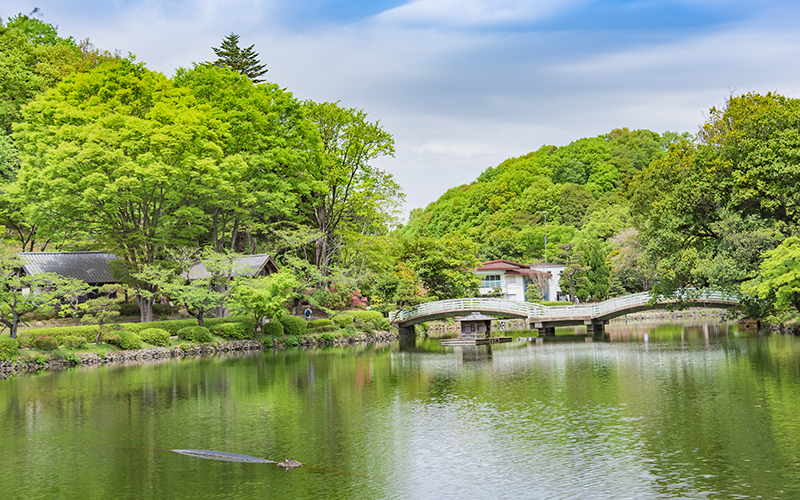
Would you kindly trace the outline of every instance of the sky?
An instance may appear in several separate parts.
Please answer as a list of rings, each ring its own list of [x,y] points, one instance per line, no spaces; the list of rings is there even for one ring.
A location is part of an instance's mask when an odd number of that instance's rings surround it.
[[[580,138],[600,135],[620,127],[695,133],[713,106],[721,107],[729,95],[772,92],[800,98],[800,3],[796,0],[371,0],[5,0],[0,8],[2,19],[38,8],[37,18],[59,27],[59,35],[91,40],[98,48],[132,54],[149,68],[171,77],[177,68],[217,58],[213,51],[230,32],[240,35],[240,46],[252,45],[269,70],[265,77],[292,92],[299,99],[340,102],[341,106],[363,109],[395,137],[396,155],[375,160],[372,164],[392,173],[406,194],[405,212],[429,204],[451,187],[472,182],[484,169],[548,145],[562,146]]]

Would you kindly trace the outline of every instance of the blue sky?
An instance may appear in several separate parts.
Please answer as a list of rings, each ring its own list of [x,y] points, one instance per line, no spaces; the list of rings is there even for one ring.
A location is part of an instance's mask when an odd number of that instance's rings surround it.
[[[771,0],[639,0],[617,1],[567,0],[417,0],[413,1],[297,0],[102,0],[6,0],[0,10],[2,18],[39,7],[42,20],[59,26],[59,34],[91,39],[99,48],[133,53],[150,68],[171,76],[176,68],[215,58],[212,50],[227,33],[236,32],[244,45],[254,44],[269,69],[266,77],[293,92],[298,98],[318,101],[339,100],[343,106],[362,108],[396,137],[397,157],[378,160],[375,165],[392,172],[407,194],[406,210],[427,205],[449,188],[472,181],[483,169],[548,144],[563,145],[582,137],[599,135],[618,127],[695,132],[711,106],[720,106],[729,94],[772,91],[800,98],[800,2]]]

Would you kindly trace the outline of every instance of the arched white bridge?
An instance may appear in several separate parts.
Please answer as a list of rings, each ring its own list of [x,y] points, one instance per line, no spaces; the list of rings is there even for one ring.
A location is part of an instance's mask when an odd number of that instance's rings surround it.
[[[397,323],[401,333],[412,333],[414,324],[458,316],[463,316],[473,311],[510,317],[526,319],[532,329],[538,329],[541,335],[552,335],[556,326],[586,325],[593,332],[603,331],[603,327],[610,319],[645,310],[664,309],[679,303],[687,307],[720,308],[730,308],[738,304],[738,297],[729,293],[705,290],[687,290],[680,294],[678,298],[655,297],[647,292],[618,297],[597,303],[563,306],[546,306],[525,302],[518,302],[493,298],[469,298],[445,300],[426,303],[401,310],[392,317],[392,321]]]

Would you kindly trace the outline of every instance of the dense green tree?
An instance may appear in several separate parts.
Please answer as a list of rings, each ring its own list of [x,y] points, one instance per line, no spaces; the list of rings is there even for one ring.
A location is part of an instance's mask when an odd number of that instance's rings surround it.
[[[210,114],[208,106],[198,105],[194,98],[161,75],[129,60],[99,66],[91,72],[72,75],[52,91],[31,103],[24,111],[24,122],[18,126],[14,136],[22,163],[17,184],[27,203],[23,210],[25,219],[39,227],[39,231],[51,231],[77,222],[107,248],[112,248],[133,268],[154,263],[164,248],[190,244],[207,233],[202,203],[215,195],[216,189],[225,181],[220,171],[239,167],[239,162],[224,157],[221,145],[226,130],[222,123]],[[138,298],[143,322],[153,318],[149,300]]]
[[[252,317],[255,325],[254,335],[264,319],[278,320],[287,313],[286,305],[294,293],[297,283],[290,269],[284,268],[279,272],[265,277],[255,278],[240,278],[234,281],[229,304],[232,311]]]
[[[307,102],[308,117],[316,124],[321,142],[321,151],[318,162],[310,168],[308,174],[315,184],[308,195],[319,237],[316,243],[315,265],[326,275],[340,251],[343,240],[340,230],[356,227],[361,219],[373,217],[370,213],[383,212],[398,204],[404,197],[399,186],[390,174],[370,165],[371,161],[381,156],[394,155],[394,141],[392,135],[381,128],[379,122],[368,122],[366,113],[362,110],[343,108],[336,103],[318,103]]]
[[[762,299],[774,297],[775,301],[775,306],[778,310],[793,308],[800,314],[800,237],[789,237],[773,250],[766,252],[760,267],[761,272],[759,277],[745,286],[745,290]]]
[[[218,58],[213,64],[219,67],[226,67],[249,78],[254,83],[259,83],[265,80],[258,78],[268,71],[265,64],[261,64],[258,58],[259,54],[253,50],[254,45],[244,48],[239,47],[239,35],[232,33],[225,37],[218,48],[212,48]]]
[[[407,265],[418,278],[428,296],[433,297],[438,300],[477,296],[479,279],[473,272],[481,263],[476,256],[476,248],[472,241],[457,234],[453,234],[442,238],[419,237],[409,240],[401,241],[399,260]]]
[[[99,343],[104,330],[104,326],[110,319],[120,316],[120,306],[124,299],[121,293],[121,286],[117,284],[107,284],[97,290],[97,297],[88,300],[78,305],[78,308],[84,313],[81,322],[88,324],[98,324],[98,331],[95,339],[95,343]]]
[[[604,300],[609,295],[610,281],[610,267],[606,261],[606,257],[607,253],[603,242],[597,238],[591,237],[585,237],[578,245],[578,251],[582,252],[581,264],[587,269],[585,275],[585,281],[582,283],[581,290],[576,293],[581,298],[588,298],[594,301]]]

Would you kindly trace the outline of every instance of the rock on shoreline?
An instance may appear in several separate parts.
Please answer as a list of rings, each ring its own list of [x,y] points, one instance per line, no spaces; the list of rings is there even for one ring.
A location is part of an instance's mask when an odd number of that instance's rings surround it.
[[[149,361],[194,356],[201,356],[232,352],[261,351],[268,349],[258,340],[237,340],[203,344],[190,344],[186,350],[180,346],[161,347],[124,351],[111,351],[101,355],[94,353],[76,353],[75,356],[81,361],[70,360],[62,357],[49,359],[40,364],[34,361],[0,361],[0,379],[15,375],[45,371],[61,370],[79,365],[89,366],[111,364],[136,364]],[[385,332],[377,332],[371,335],[363,334],[355,334],[331,340],[325,340],[321,338],[309,338],[299,339],[298,347],[310,348],[361,343],[393,342],[399,338],[395,333]],[[274,342],[271,349],[287,348],[285,342]]]

